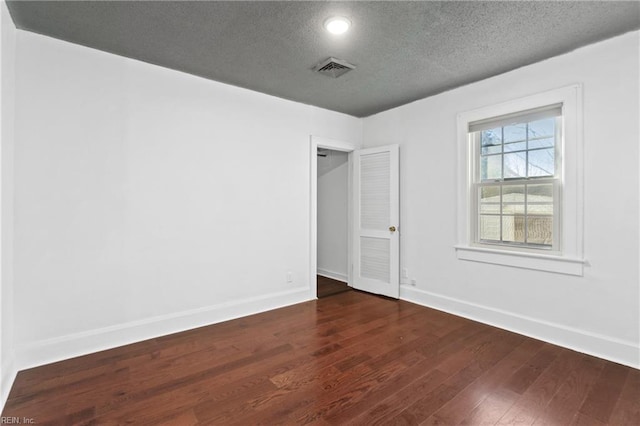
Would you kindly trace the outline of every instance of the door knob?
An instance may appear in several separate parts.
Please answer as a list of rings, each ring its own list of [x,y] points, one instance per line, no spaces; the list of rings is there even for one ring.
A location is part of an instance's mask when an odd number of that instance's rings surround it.
[[[390,226],[389,229],[390,233],[391,231],[392,233],[396,231],[396,227],[394,226]]]

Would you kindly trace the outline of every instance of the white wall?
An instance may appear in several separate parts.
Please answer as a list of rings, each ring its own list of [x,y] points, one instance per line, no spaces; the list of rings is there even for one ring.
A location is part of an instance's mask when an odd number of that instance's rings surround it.
[[[360,119],[214,82],[18,30],[15,175],[15,320],[18,363],[21,368],[309,299],[310,134],[347,141],[359,147],[362,134]],[[286,281],[288,270],[293,273],[293,284]]]
[[[326,157],[318,157],[317,206],[317,226],[318,230],[317,239],[317,269],[319,274],[328,277],[347,282],[348,233],[348,153],[337,151],[328,151]]]
[[[0,408],[4,405],[16,373],[16,367],[14,361],[14,330],[13,281],[13,161],[14,139],[15,63],[16,30],[5,3],[1,1],[0,8],[1,60],[0,73],[0,92],[1,108],[0,125],[1,131],[0,160],[0,257],[1,261],[0,270]]]
[[[364,122],[364,147],[397,143],[401,145],[401,264],[417,282],[415,287],[405,285],[400,289],[402,298],[445,310],[534,336],[629,365],[640,366],[640,321],[638,260],[639,256],[638,148],[639,144],[639,32],[634,32],[539,63],[366,118]],[[457,260],[453,246],[456,241],[456,115],[461,112],[576,83],[584,84],[585,219],[584,252],[588,263],[583,278]]]

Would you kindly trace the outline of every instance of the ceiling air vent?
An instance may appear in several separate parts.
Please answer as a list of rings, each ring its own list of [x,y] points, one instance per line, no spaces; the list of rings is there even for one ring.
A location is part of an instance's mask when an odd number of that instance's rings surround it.
[[[338,59],[331,56],[314,67],[314,71],[315,71],[321,74],[336,78],[356,68],[355,66],[343,60]]]

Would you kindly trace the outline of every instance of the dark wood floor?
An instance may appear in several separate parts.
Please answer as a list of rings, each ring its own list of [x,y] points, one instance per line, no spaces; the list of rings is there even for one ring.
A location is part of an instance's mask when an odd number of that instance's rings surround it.
[[[322,299],[20,372],[2,415],[33,418],[39,424],[122,424],[131,422],[148,425],[234,424],[242,425],[265,424],[473,424],[640,425],[640,371],[416,305],[351,291]]]
[[[321,298],[341,293],[346,291],[350,291],[351,289],[346,283],[329,278],[318,275],[317,278],[317,297]]]

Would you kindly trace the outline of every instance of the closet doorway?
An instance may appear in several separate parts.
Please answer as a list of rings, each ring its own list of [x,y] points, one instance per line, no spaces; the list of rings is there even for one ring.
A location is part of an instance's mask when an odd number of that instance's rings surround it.
[[[316,299],[318,274],[340,281],[346,280],[348,287],[397,299],[399,298],[399,236],[399,194],[399,145],[388,145],[358,150],[353,144],[312,136],[310,140],[310,253],[309,286],[310,298]],[[332,265],[343,265],[338,254],[344,252],[340,249],[328,252],[331,258],[322,258],[318,251],[326,248],[318,244],[318,234],[322,232],[322,239],[327,239],[327,233],[337,234],[340,241],[344,241],[342,234],[334,232],[342,221],[326,220],[330,227],[318,226],[320,209],[330,212],[330,216],[341,208],[331,209],[331,203],[319,206],[318,187],[320,175],[318,171],[318,160],[329,156],[318,156],[318,148],[324,149],[320,153],[336,151],[347,156],[346,165],[347,176],[346,229],[346,271]],[[341,166],[340,160],[335,160],[326,167]],[[328,192],[329,196],[336,196],[334,192]]]
[[[349,238],[349,153],[325,148],[318,148],[317,153],[317,298],[325,297],[351,290],[348,284]]]

